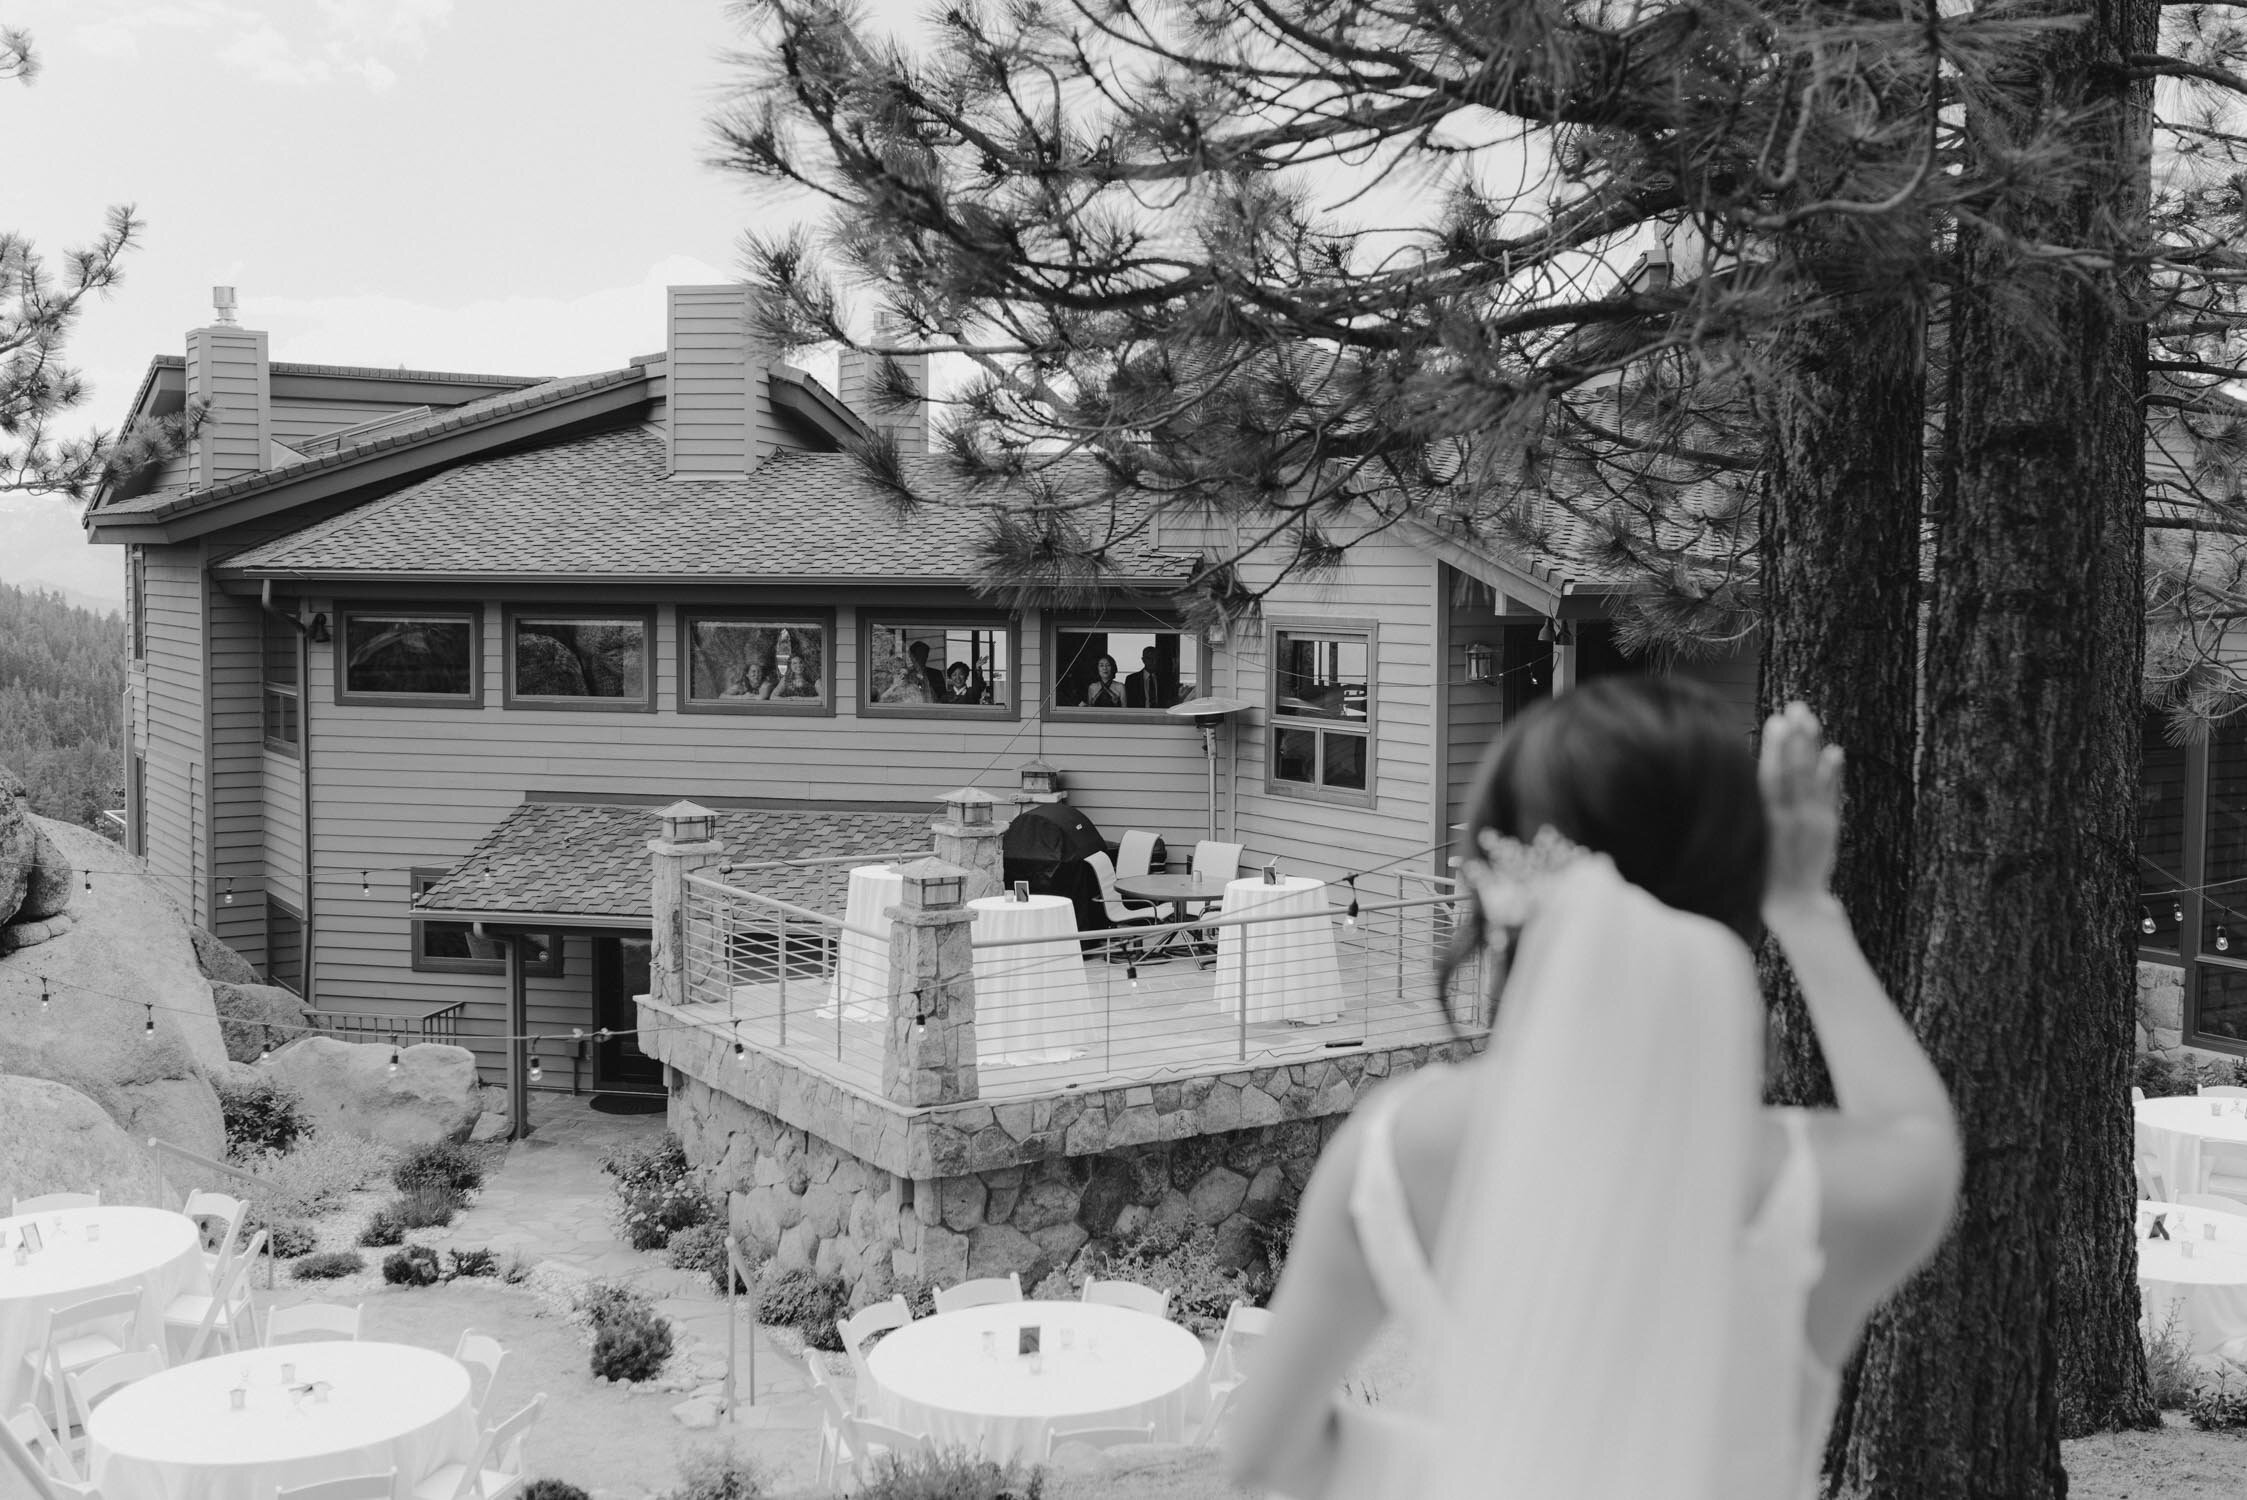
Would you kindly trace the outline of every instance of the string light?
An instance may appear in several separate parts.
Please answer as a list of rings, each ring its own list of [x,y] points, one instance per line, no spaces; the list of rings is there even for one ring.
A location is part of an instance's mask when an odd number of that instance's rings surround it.
[[[1350,891],[1350,898],[1345,912],[1344,925],[1348,928],[1354,928],[1357,924],[1360,911],[1359,901],[1355,886],[1355,875],[1346,876],[1346,882]]]
[[[393,1046],[388,1065],[388,1072],[392,1075],[396,1074],[400,1066],[401,1056],[397,1038],[393,1038]]]
[[[1139,990],[1138,968],[1135,962],[1127,964],[1127,978],[1133,991]]]
[[[47,977],[42,975],[41,984],[40,1006],[43,1014],[51,1013],[51,996]]]
[[[367,896],[371,894],[371,888],[369,880],[369,872],[363,869],[361,873],[361,896]]]
[[[2227,929],[2222,925],[2218,925],[2216,929],[2213,946],[2217,952],[2228,952],[2230,945]]]
[[[146,1006],[147,1013],[144,1029],[144,1034],[152,1036],[155,1034],[154,1008],[152,1004]]]
[[[530,1058],[528,1077],[530,1083],[535,1084],[542,1080],[543,1072],[539,1056],[535,1052]]]
[[[2154,934],[2158,929],[2158,924],[2150,909],[2144,916],[2140,925],[2142,932],[2149,935]]]
[[[2173,903],[2172,921],[2181,924],[2184,917],[2181,901]]]
[[[84,891],[90,893],[92,890],[91,877],[92,872],[90,866],[83,871],[83,887]]]
[[[234,902],[233,879],[229,877],[224,880],[222,892],[222,904],[231,906]]]
[[[732,1023],[734,1034],[732,1049],[737,1059],[745,1059],[745,1046],[739,1034],[740,1021],[736,1018]]]

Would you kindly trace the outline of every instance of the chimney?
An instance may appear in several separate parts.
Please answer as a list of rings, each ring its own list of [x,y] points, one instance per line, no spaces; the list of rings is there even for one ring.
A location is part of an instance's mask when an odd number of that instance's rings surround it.
[[[190,404],[207,401],[210,408],[191,450],[190,476],[193,487],[205,488],[270,466],[270,384],[267,334],[236,325],[234,287],[213,287],[215,323],[188,331],[186,353],[186,398]]]
[[[879,357],[847,348],[841,351],[837,393],[844,404],[872,428],[893,438],[901,454],[922,457],[929,451],[928,385],[930,360],[926,353],[900,354],[893,356],[922,396],[909,410],[887,407],[873,399],[872,390]],[[886,316],[878,322],[874,342],[893,345],[903,341],[903,330]]]
[[[666,425],[669,468],[672,478],[737,478],[756,468],[777,446],[777,432],[765,381],[776,355],[756,338],[750,323],[750,290],[742,284],[674,287],[668,288],[667,397]]]

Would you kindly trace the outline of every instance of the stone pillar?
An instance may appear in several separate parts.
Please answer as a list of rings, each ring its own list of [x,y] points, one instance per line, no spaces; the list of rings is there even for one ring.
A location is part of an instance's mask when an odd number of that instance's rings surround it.
[[[883,1068],[883,1095],[895,1105],[918,1107],[974,1100],[979,1094],[975,1016],[975,993],[970,936],[973,913],[965,908],[967,869],[930,858],[901,867],[903,901],[885,914],[893,920],[887,1030]]]
[[[997,799],[975,788],[963,788],[947,794],[942,800],[946,814],[932,824],[934,856],[938,861],[960,867],[968,873],[962,900],[971,900],[1002,893],[1004,887],[1002,837],[1007,824],[993,819]]]
[[[715,813],[685,800],[659,811],[663,833],[646,845],[653,858],[651,913],[653,921],[650,988],[653,999],[675,1006],[685,1001],[685,945],[682,907],[685,875],[717,865],[725,853],[715,836]]]

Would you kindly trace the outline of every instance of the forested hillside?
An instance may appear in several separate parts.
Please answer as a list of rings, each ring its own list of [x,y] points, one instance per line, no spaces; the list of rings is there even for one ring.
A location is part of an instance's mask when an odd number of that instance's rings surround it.
[[[120,615],[98,615],[66,603],[59,595],[0,583],[0,765],[13,769],[29,785],[33,809],[46,816],[107,832],[98,816],[103,809],[123,807],[120,736],[127,649],[126,628]]]

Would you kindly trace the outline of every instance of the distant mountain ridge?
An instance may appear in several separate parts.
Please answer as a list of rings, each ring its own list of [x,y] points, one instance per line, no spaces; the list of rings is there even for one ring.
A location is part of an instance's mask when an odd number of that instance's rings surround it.
[[[0,577],[0,582],[25,592],[58,596],[71,607],[87,611],[98,616],[122,615],[124,606],[121,599],[104,598],[39,578],[12,578]]]

